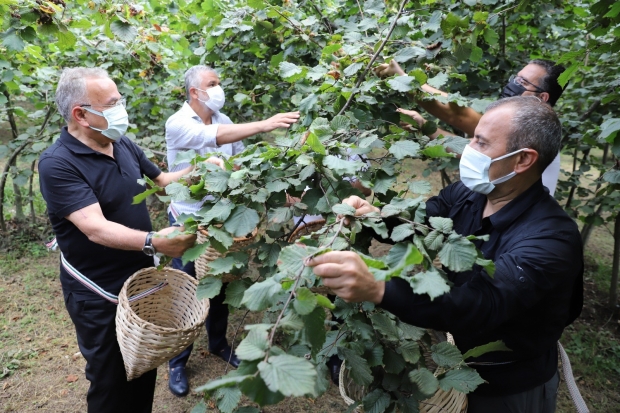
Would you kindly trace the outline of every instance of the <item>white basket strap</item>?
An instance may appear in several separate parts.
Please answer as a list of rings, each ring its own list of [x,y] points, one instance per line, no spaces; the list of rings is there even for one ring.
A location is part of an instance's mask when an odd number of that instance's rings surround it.
[[[558,349],[561,357],[563,374],[565,380],[569,391],[570,396],[575,406],[578,413],[589,413],[589,410],[582,396],[581,395],[574,378],[571,365],[568,356],[560,342],[558,340]]]
[[[110,293],[104,290],[68,263],[61,251],[61,264],[68,274],[87,288],[103,298],[113,303],[118,305],[118,296]],[[169,284],[166,282],[162,282],[153,287],[128,298],[128,302],[132,302],[141,299],[153,293],[162,289]]]

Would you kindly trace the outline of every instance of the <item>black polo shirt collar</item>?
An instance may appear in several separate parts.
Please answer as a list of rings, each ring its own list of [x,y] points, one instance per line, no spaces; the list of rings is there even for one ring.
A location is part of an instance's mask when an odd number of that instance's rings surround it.
[[[537,203],[542,199],[549,196],[548,190],[546,190],[542,183],[542,179],[539,179],[525,191],[489,217],[493,227],[500,231],[504,231],[509,227],[527,210]]]
[[[95,151],[80,141],[69,133],[67,126],[63,126],[59,139],[61,143],[65,146],[72,152],[76,154],[100,154],[100,152]]]

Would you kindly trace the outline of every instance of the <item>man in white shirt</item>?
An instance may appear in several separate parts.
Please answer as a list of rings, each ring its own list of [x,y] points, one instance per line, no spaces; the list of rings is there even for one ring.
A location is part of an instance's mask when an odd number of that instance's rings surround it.
[[[188,166],[188,163],[174,164],[177,154],[183,151],[192,150],[201,155],[214,152],[218,152],[231,156],[241,152],[245,148],[241,140],[259,133],[272,131],[278,128],[287,128],[299,119],[299,112],[281,113],[265,120],[243,124],[233,124],[229,117],[220,112],[225,102],[225,96],[217,73],[210,67],[199,65],[191,68],[185,73],[185,86],[187,99],[182,108],[167,120],[166,127],[167,158],[170,171],[180,170]],[[206,321],[210,352],[220,357],[235,367],[239,366],[239,361],[226,339],[228,306],[224,304],[226,283],[219,294],[211,300],[209,314]],[[178,356],[169,361],[169,387],[172,393],[178,396],[185,396],[189,390],[185,367],[193,346],[191,346]],[[203,202],[172,202],[169,209],[169,218],[171,223],[175,223],[177,215],[194,213],[201,208]],[[195,270],[193,261],[183,267],[181,259],[173,259],[173,267],[182,270],[195,278]]]

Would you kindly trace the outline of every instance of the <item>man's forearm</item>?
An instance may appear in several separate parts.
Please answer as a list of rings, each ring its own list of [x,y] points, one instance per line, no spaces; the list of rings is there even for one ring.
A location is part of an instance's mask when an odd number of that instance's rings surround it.
[[[429,113],[452,126],[466,133],[470,136],[473,136],[476,127],[482,115],[471,108],[466,106],[462,107],[454,103],[450,103],[444,104],[433,98],[433,100],[418,100],[417,103]],[[441,91],[426,84],[421,87],[425,92],[446,97],[449,95],[445,92]]]
[[[242,124],[219,124],[216,136],[217,144],[222,145],[236,142],[265,131],[262,120],[257,122],[254,122]]]
[[[162,172],[159,176],[154,179],[153,178],[153,182],[160,187],[164,188],[169,184],[177,181],[183,176],[191,172],[194,168],[194,166],[190,166],[182,170],[174,172],[165,172],[167,173]]]

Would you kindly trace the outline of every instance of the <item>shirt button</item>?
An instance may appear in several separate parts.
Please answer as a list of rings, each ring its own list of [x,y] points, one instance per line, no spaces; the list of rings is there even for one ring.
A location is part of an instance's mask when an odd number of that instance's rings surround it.
[[[524,277],[519,277],[519,281],[523,283],[526,281]]]

